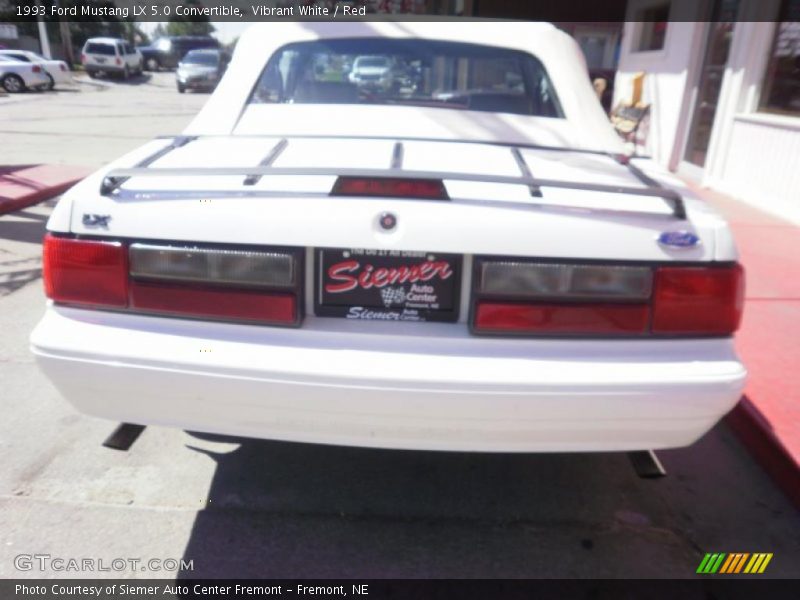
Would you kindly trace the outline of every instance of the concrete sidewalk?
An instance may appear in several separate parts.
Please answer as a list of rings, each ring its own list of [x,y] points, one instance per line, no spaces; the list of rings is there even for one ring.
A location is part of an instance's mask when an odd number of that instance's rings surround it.
[[[733,228],[742,263],[746,271],[746,301],[742,327],[736,338],[737,349],[750,372],[744,398],[726,420],[767,472],[771,474],[795,504],[800,506],[800,227],[721,194],[687,183],[694,191],[724,214]]]
[[[16,165],[12,166],[0,166],[0,215],[5,214],[33,205],[62,193],[89,174],[91,169],[83,167],[64,165]]]

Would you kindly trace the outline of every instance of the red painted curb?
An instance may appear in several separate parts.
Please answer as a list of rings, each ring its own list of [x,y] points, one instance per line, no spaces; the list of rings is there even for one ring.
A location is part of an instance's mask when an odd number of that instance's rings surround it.
[[[800,469],[788,450],[774,433],[768,422],[751,401],[745,395],[737,405],[727,416],[725,420],[727,424],[754,457],[759,464],[773,479],[795,506],[800,507]]]
[[[0,216],[38,203],[61,194],[90,173],[90,168],[60,165],[37,165],[31,166],[0,166]]]
[[[62,193],[74,185],[75,181],[70,183],[45,188],[21,197],[10,199],[0,197],[0,215],[7,214],[39,203]],[[2,186],[0,186],[0,193],[2,193]]]

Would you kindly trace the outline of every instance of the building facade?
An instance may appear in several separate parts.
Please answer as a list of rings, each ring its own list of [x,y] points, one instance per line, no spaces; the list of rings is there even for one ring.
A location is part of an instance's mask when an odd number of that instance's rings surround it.
[[[650,106],[650,113],[644,150],[665,166],[698,182],[800,223],[800,0],[629,0],[615,85],[615,103],[627,101],[636,75],[644,74],[642,101]],[[675,14],[695,20],[673,21]]]

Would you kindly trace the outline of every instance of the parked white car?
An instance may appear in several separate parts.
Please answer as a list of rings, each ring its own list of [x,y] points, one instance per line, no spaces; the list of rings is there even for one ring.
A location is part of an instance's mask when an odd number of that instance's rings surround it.
[[[743,276],[729,228],[721,217],[648,159],[627,158],[590,85],[579,47],[570,37],[550,25],[526,23],[257,23],[242,36],[225,76],[200,113],[180,136],[155,139],[92,175],[63,196],[49,220],[44,252],[45,315],[31,335],[32,350],[45,373],[68,400],[85,413],[119,421],[272,439],[389,448],[516,452],[644,450],[689,445],[711,428],[740,398],[746,374],[732,343],[742,312]],[[415,84],[365,91],[347,80],[346,68],[357,56],[389,56]]]
[[[41,66],[28,63],[21,62],[12,58],[0,55],[0,87],[7,92],[12,93],[16,93],[23,92],[30,89],[33,90],[41,91],[47,88],[49,84],[49,79]]]
[[[116,75],[126,80],[133,75],[142,75],[144,62],[141,52],[131,44],[124,39],[99,37],[89,39],[85,42],[81,55],[81,61],[85,70],[90,77],[95,78],[101,73],[108,75]]]
[[[57,85],[68,85],[73,83],[72,75],[65,61],[48,59],[34,52],[22,50],[0,49],[0,55],[17,61],[34,65],[39,65],[43,69],[48,81],[47,89],[51,90]]]

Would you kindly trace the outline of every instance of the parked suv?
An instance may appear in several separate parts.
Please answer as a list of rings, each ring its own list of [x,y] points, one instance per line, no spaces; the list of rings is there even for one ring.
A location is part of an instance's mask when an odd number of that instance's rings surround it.
[[[158,39],[148,46],[142,46],[138,48],[144,58],[144,65],[147,70],[156,71],[162,68],[174,69],[189,51],[197,49],[220,49],[219,41],[209,36],[171,36]]]
[[[355,60],[351,71],[348,76],[349,81],[363,88],[388,89],[391,85],[393,80],[392,75],[392,64],[389,58],[385,56],[359,56]]]
[[[127,41],[117,38],[89,38],[82,49],[81,61],[88,75],[94,79],[101,71],[105,74],[116,74],[127,80],[132,74],[141,74],[143,70],[143,58],[137,49]]]

